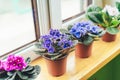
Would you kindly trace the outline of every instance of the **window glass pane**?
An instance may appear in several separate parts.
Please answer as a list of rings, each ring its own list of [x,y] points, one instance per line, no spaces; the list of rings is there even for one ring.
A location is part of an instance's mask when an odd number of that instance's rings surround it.
[[[36,39],[35,34],[35,30],[33,17],[32,10],[31,0],[0,0],[0,55],[1,55],[15,49],[28,43]]]
[[[63,20],[76,15],[80,13],[85,10],[87,6],[87,1],[89,0],[61,0],[61,8],[62,16],[62,20]]]

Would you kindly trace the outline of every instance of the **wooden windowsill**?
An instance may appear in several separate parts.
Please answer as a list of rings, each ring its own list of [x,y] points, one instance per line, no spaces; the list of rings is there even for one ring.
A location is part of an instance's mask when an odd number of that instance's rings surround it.
[[[95,41],[93,45],[93,49],[92,54],[89,58],[81,59],[83,58],[76,58],[74,52],[74,51],[70,53],[67,59],[67,69],[65,74],[59,77],[54,77],[50,75],[47,71],[46,63],[45,62],[43,58],[39,58],[33,61],[32,64],[33,65],[40,65],[41,67],[41,71],[39,76],[34,80],[86,80],[92,75],[96,72],[106,64],[114,58],[120,53],[120,34],[117,35],[117,40],[113,42],[103,42],[102,40],[98,41]]]

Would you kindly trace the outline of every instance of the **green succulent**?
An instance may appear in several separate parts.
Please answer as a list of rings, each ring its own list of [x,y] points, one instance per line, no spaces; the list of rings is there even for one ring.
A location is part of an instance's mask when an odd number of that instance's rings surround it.
[[[31,62],[30,58],[27,58],[26,61],[28,64],[28,66],[24,69],[20,71],[16,70],[8,72],[6,71],[1,71],[0,74],[0,80],[33,80],[37,77],[40,72],[40,67],[38,65],[34,66],[29,65],[30,61]]]

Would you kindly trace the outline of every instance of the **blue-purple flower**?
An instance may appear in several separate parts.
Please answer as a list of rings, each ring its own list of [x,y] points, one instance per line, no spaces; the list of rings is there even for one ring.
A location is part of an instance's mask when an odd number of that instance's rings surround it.
[[[90,22],[77,22],[79,23],[75,23],[69,32],[75,37],[79,39],[82,37],[86,36],[87,35],[89,34],[87,33],[98,34],[99,33],[99,29],[101,29],[97,26],[95,26]]]
[[[73,45],[72,41],[69,39],[67,35],[63,34],[61,34],[59,30],[56,29],[52,30],[54,29],[50,29],[50,33],[47,35],[45,35],[41,37],[42,43],[42,47],[46,49],[48,52],[48,53],[52,53],[51,54],[59,52],[61,50],[72,47]]]

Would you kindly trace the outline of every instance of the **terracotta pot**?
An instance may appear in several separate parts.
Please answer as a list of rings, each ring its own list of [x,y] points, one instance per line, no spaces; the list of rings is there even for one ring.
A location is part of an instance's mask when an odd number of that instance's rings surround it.
[[[83,58],[87,58],[91,55],[92,49],[92,42],[90,45],[86,45],[78,43],[75,47],[75,55],[78,57]]]
[[[46,62],[48,70],[49,73],[53,76],[60,76],[66,72],[66,67],[67,59],[67,55],[66,55],[61,58],[57,60],[51,60],[48,58],[44,58]]]
[[[103,41],[107,42],[111,42],[116,40],[116,35],[113,35],[106,32],[103,36],[102,39]]]

